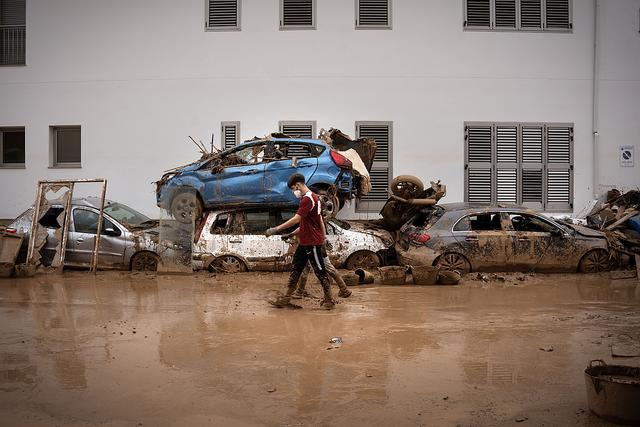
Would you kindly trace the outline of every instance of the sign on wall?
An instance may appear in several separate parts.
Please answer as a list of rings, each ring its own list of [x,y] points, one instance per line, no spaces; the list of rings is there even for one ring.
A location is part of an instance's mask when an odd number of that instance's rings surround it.
[[[634,145],[621,145],[619,150],[620,162],[620,167],[634,167]]]

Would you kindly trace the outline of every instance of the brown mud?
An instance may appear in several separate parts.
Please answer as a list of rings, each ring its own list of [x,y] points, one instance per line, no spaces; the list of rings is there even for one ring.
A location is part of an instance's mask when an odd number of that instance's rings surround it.
[[[640,341],[640,286],[637,279],[610,280],[609,275],[565,275],[507,276],[503,282],[464,278],[459,286],[355,286],[351,298],[340,299],[334,311],[319,310],[319,300],[295,300],[305,308],[298,310],[273,309],[266,301],[285,289],[286,273],[269,273],[168,275],[114,272],[74,272],[0,281],[0,414],[4,425],[126,426],[203,425],[410,425],[608,425],[588,412],[583,372],[590,359],[602,359],[607,363],[640,366],[640,358],[611,358],[611,347],[621,339]]]

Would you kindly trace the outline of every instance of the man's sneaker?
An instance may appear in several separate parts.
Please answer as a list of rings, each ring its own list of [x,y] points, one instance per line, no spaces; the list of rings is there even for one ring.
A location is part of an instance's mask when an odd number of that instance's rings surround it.
[[[328,300],[326,299],[322,301],[321,306],[323,308],[329,310],[331,310],[335,308],[335,304],[332,300]]]
[[[305,289],[306,290],[301,291],[297,290],[292,294],[292,298],[297,299],[306,298],[310,298],[314,299],[318,297],[317,296],[313,294]]]
[[[286,296],[282,295],[280,295],[274,300],[269,300],[268,302],[274,306],[278,308],[284,308],[290,305],[290,298]]]
[[[352,291],[348,289],[344,288],[339,291],[338,296],[342,298],[347,298],[352,295]]]

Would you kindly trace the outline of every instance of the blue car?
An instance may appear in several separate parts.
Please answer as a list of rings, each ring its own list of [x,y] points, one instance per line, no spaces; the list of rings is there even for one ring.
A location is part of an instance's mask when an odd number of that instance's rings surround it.
[[[299,202],[287,187],[287,180],[294,173],[304,174],[308,186],[321,197],[325,217],[332,218],[347,200],[353,196],[354,188],[351,161],[320,140],[287,138],[252,139],[230,149],[210,155],[203,156],[201,160],[166,173],[157,184],[157,206],[169,211],[180,222],[187,223],[199,218],[204,210],[231,207],[271,206],[296,207]]]

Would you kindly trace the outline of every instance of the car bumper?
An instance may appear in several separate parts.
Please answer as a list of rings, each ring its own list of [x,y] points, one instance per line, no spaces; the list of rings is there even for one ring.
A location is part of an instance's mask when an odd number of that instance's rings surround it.
[[[425,266],[431,266],[440,254],[441,253],[425,246],[417,247],[411,246],[406,250],[396,248],[397,257],[400,265]]]

